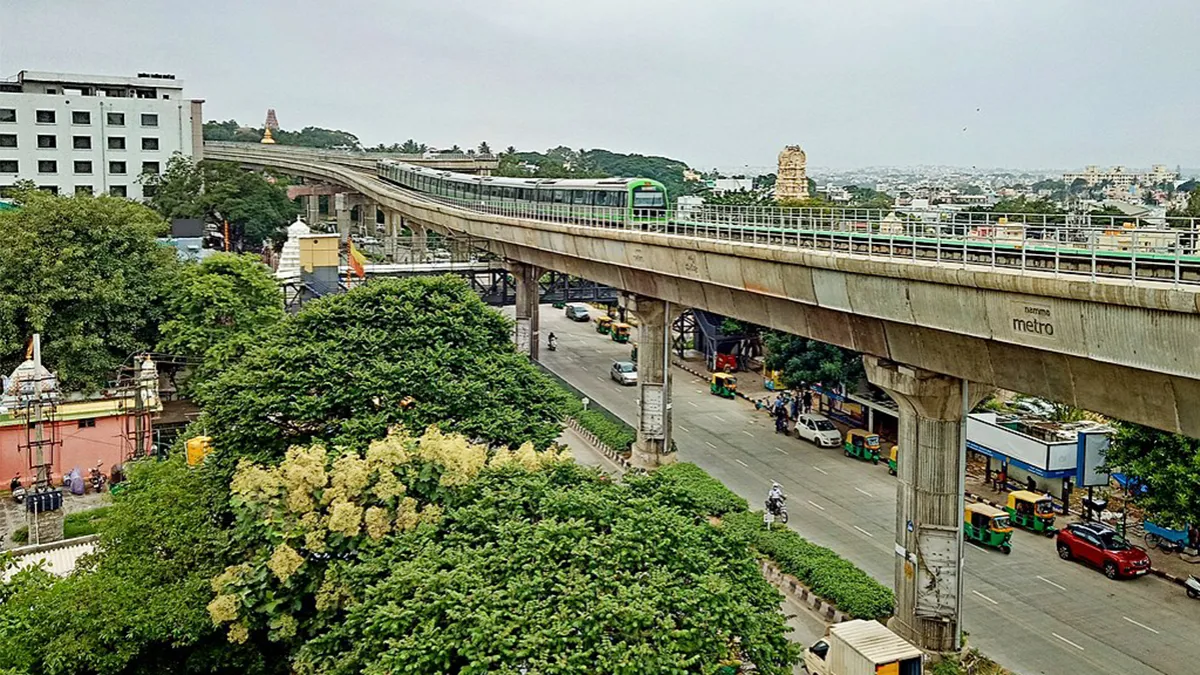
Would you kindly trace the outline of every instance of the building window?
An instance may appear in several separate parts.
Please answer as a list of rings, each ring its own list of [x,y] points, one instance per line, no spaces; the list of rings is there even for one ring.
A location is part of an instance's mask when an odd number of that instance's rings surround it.
[[[90,161],[74,161],[74,173],[77,174],[90,175],[93,171],[93,163]]]
[[[111,161],[109,164],[109,173],[122,175],[126,173],[126,162],[122,161]]]
[[[108,149],[113,150],[126,150],[126,139],[123,137],[108,137]]]
[[[151,137],[141,138],[142,151],[154,151],[159,150],[159,139]]]
[[[79,419],[78,422],[78,428],[82,429],[85,428],[93,428],[96,426],[96,422],[95,418]]]
[[[53,195],[58,195],[58,187],[51,185],[42,185],[37,188],[41,191]]]
[[[0,173],[10,173],[14,174],[19,172],[19,164],[17,160],[0,160]]]
[[[79,150],[87,150],[92,148],[92,140],[90,136],[73,136],[73,148]]]
[[[16,110],[9,108],[0,108],[0,123],[13,123],[17,122]]]
[[[127,197],[127,187],[124,185],[114,185],[110,187],[110,195],[117,197]]]
[[[154,184],[151,183],[143,185],[143,197],[149,199],[147,198],[152,198],[157,194],[157,190],[158,186]]]
[[[75,194],[78,196],[85,195],[94,196],[94,187],[91,185],[76,185],[75,188]]]
[[[90,125],[90,111],[72,111],[72,124],[79,125]]]
[[[16,134],[0,134],[0,147],[14,148],[18,147]]]
[[[48,174],[57,173],[57,162],[54,160],[38,160],[38,172],[42,174]]]
[[[158,127],[158,115],[151,113],[143,113],[141,116],[141,127]]]
[[[142,162],[142,168],[141,173],[146,174],[159,174],[160,170],[160,162]]]
[[[53,110],[38,110],[36,113],[36,122],[40,124],[54,124],[56,121],[56,112]]]
[[[125,122],[125,114],[118,112],[109,112],[106,117],[108,126],[124,126]]]
[[[38,135],[37,140],[37,147],[43,149],[53,149],[57,147],[56,135]]]

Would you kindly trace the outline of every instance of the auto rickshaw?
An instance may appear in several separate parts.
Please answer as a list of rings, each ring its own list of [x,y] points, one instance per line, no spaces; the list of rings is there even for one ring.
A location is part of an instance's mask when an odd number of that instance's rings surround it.
[[[1007,512],[983,503],[970,503],[965,506],[964,515],[964,536],[969,541],[977,542],[982,545],[997,548],[1006,555],[1011,553],[1011,539],[1013,529]]]
[[[898,445],[893,445],[890,451],[889,459],[887,461],[888,470],[890,475],[896,476],[898,472]]]
[[[1006,510],[1010,517],[1012,524],[1037,533],[1054,536],[1058,529],[1053,526],[1055,519],[1052,498],[1048,495],[1022,490],[1009,493]]]
[[[870,461],[874,464],[878,464],[880,459],[880,440],[878,435],[863,429],[853,429],[846,434],[844,445],[844,455]]]
[[[610,334],[612,341],[620,343],[628,343],[631,336],[631,328],[630,324],[619,322],[613,322],[610,327]]]
[[[596,332],[602,334],[608,335],[611,334],[611,326],[613,323],[613,318],[606,316],[600,316],[596,318]]]
[[[735,393],[737,389],[737,381],[735,377],[728,373],[719,372],[713,374],[711,378],[710,390],[710,394],[732,399],[735,397]]]
[[[765,390],[772,391],[783,390],[784,388],[782,381],[782,372],[779,370],[764,370],[764,377],[763,381]]]

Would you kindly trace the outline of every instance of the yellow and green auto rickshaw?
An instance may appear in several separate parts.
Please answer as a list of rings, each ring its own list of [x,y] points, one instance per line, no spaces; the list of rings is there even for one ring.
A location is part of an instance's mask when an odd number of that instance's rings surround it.
[[[1036,533],[1052,536],[1057,532],[1057,528],[1053,527],[1055,520],[1053,501],[1049,495],[1022,490],[1009,493],[1006,510],[1013,524]]]
[[[893,445],[890,451],[889,460],[888,458],[887,463],[889,474],[895,476],[898,472],[898,445]]]
[[[997,548],[1006,555],[1011,553],[1011,539],[1013,529],[1007,512],[983,503],[973,503],[965,505],[964,518],[964,535],[966,539],[983,545]]]
[[[602,334],[611,334],[611,327],[613,323],[613,318],[606,316],[600,316],[595,319],[596,327],[596,332]]]
[[[620,322],[613,322],[610,327],[610,335],[612,340],[619,343],[628,343],[631,337],[631,324]]]
[[[863,429],[852,429],[846,435],[844,445],[844,454],[878,464],[880,459],[880,440],[878,435]]]
[[[714,373],[711,378],[710,390],[710,394],[732,399],[735,397],[735,393],[737,389],[737,381],[735,377],[728,373]]]

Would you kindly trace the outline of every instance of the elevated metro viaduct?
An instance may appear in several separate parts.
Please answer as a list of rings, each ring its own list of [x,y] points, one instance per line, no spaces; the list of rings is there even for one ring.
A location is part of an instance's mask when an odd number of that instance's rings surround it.
[[[236,151],[208,150],[210,156],[342,185],[379,204],[389,220],[490,241],[489,249],[510,261],[518,282],[518,346],[537,356],[536,281],[540,269],[554,269],[633,293],[641,322],[639,346],[640,412],[633,462],[647,469],[671,461],[669,325],[680,308],[696,307],[866,353],[867,377],[895,397],[900,407],[900,444],[905,450],[899,469],[895,539],[896,630],[928,650],[947,651],[956,647],[961,610],[961,512],[965,412],[995,387],[1019,391],[1174,432],[1200,437],[1200,286],[1161,283],[922,261],[549,221],[446,205],[379,180],[373,174],[326,162],[300,160],[258,148]]]

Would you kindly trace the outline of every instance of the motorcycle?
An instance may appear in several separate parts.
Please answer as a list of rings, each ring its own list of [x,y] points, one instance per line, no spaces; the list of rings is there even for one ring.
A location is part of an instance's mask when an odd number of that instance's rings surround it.
[[[27,491],[23,486],[19,476],[13,478],[10,484],[10,493],[15,503],[20,504],[24,502]]]
[[[557,337],[551,336],[548,340],[548,347],[549,351],[556,351],[557,347]]]
[[[764,517],[764,523],[769,527],[776,519],[785,524],[788,522],[788,513],[786,507],[786,496],[781,496],[775,504],[769,499],[765,502]]]
[[[1188,579],[1184,582],[1185,590],[1189,598],[1196,599],[1200,599],[1200,579],[1197,579],[1194,575],[1189,575]]]
[[[776,433],[788,434],[788,422],[786,416],[782,415],[776,415],[775,428]]]
[[[102,472],[97,468],[92,468],[89,473],[89,486],[93,492],[99,493],[103,492],[106,482],[106,478]]]

